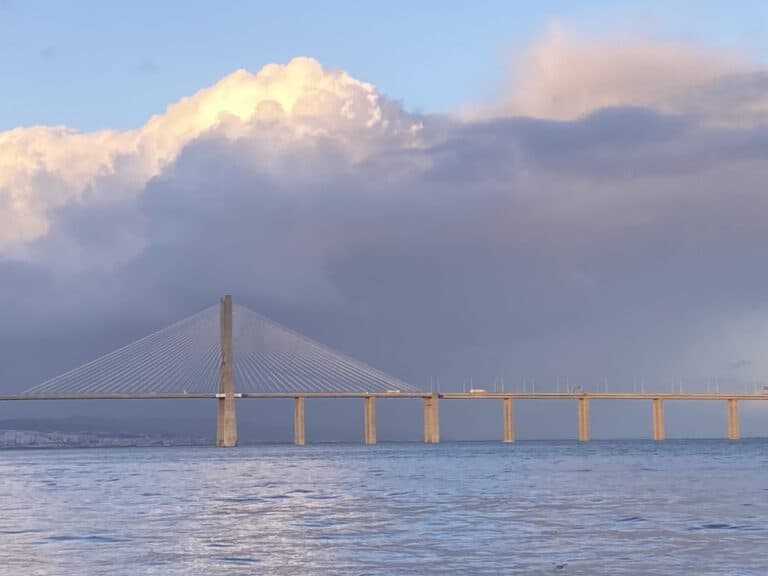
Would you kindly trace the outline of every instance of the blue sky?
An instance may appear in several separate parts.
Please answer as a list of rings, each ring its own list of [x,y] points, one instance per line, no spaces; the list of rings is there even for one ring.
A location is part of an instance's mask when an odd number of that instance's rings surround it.
[[[270,62],[284,63],[296,55],[309,55],[331,68],[341,68],[372,83],[413,111],[449,111],[493,98],[508,77],[513,55],[538,37],[553,21],[586,35],[639,35],[725,49],[757,63],[767,61],[768,45],[763,33],[768,17],[768,3],[755,1],[738,3],[682,1],[609,2],[601,0],[589,2],[548,1],[420,2],[216,2],[49,2],[37,0],[0,0],[0,130],[31,124],[64,124],[83,130],[106,127],[121,129],[140,126],[153,113],[240,67],[255,71]]]

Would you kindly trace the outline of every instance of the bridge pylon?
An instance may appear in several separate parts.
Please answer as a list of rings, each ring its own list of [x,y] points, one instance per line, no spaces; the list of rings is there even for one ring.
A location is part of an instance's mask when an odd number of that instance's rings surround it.
[[[233,361],[232,342],[233,338],[232,321],[232,299],[229,294],[220,299],[220,345],[221,351],[219,381],[217,400],[218,405],[217,414],[216,447],[233,447],[237,445],[237,434],[233,372]]]

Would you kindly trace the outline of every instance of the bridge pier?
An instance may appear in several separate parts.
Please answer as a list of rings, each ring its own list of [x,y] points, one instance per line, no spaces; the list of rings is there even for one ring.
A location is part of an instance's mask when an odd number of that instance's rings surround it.
[[[305,446],[305,398],[302,396],[296,396],[294,399],[294,444],[298,446]]]
[[[663,441],[665,437],[664,407],[662,398],[652,398],[652,413],[653,435],[653,440],[658,441]]]
[[[511,443],[515,441],[514,430],[513,399],[508,397],[503,399],[503,443]]]
[[[226,295],[220,301],[220,341],[221,355],[219,389],[217,397],[217,422],[216,445],[220,447],[233,447],[237,445],[237,434],[233,374],[232,337],[232,296]]]
[[[738,440],[740,437],[740,425],[738,408],[738,404],[736,398],[729,398],[727,401],[728,429],[728,440]]]
[[[364,443],[368,445],[372,445],[377,443],[376,418],[376,398],[373,396],[366,396],[364,399]]]
[[[578,400],[578,425],[579,441],[585,442],[590,440],[589,404],[589,399],[585,397],[580,397]]]
[[[430,396],[424,397],[424,443],[439,443],[440,439],[439,426],[439,397],[436,392]]]

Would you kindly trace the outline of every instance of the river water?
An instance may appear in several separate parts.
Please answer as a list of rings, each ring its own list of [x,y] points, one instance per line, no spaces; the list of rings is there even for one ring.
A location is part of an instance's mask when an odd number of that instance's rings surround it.
[[[0,450],[0,575],[184,574],[387,575],[411,574],[708,575],[768,575],[768,440],[738,441],[644,441],[478,443],[357,445],[256,446],[233,449],[191,448]]]

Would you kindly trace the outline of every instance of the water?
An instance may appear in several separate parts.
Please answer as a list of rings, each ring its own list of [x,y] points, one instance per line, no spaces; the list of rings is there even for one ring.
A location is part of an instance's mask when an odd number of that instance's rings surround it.
[[[768,441],[594,442],[584,445],[573,442],[467,443],[433,445],[405,444],[241,447],[237,449],[189,448],[32,450],[0,450],[0,574],[92,575],[97,574],[286,574],[394,574],[538,574],[587,575],[768,574]]]

